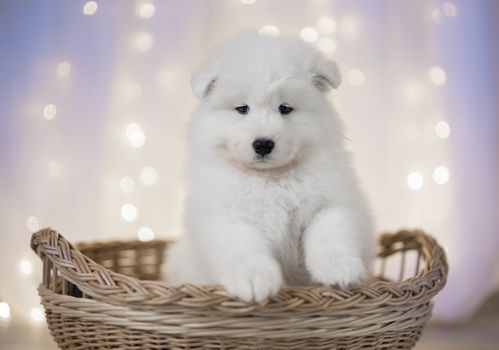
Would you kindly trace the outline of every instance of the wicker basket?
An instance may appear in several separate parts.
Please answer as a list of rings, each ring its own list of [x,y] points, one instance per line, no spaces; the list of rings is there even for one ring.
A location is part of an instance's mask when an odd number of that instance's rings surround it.
[[[420,231],[402,231],[381,236],[379,257],[381,269],[377,278],[365,286],[349,289],[322,287],[304,287],[283,289],[279,294],[263,304],[248,304],[229,297],[221,286],[200,286],[188,284],[171,285],[159,281],[167,241],[137,242],[115,242],[92,244],[81,244],[76,248],[53,229],[44,229],[32,235],[31,246],[43,261],[43,281],[38,288],[51,334],[61,349],[355,349],[408,349],[413,347],[431,313],[431,300],[444,286],[448,270],[445,254],[433,238]],[[384,271],[384,261],[400,255],[400,281],[387,280]],[[406,257],[407,251],[414,251],[416,273],[412,277],[403,279],[405,269],[409,266]]]

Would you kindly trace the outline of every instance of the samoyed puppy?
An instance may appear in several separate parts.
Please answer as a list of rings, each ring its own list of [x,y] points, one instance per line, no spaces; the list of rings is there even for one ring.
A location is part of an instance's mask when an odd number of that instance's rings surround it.
[[[220,284],[232,295],[244,301],[260,302],[277,293],[282,286],[312,285],[323,284],[344,287],[364,281],[370,274],[373,251],[373,230],[370,211],[352,168],[348,153],[345,149],[342,123],[328,100],[327,91],[340,86],[341,76],[336,63],[323,57],[319,51],[298,39],[290,37],[268,37],[255,34],[245,34],[234,39],[218,49],[192,76],[192,92],[201,100],[188,125],[187,193],[184,216],[185,235],[170,251],[167,264],[168,281],[173,282],[187,282],[199,284]]]

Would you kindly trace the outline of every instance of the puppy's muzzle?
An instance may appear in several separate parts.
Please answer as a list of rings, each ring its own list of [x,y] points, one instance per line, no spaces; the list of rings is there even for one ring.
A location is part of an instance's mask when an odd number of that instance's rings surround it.
[[[259,155],[263,157],[264,156],[271,153],[275,145],[274,141],[273,141],[269,139],[259,138],[261,139],[256,139],[252,144],[254,151]]]

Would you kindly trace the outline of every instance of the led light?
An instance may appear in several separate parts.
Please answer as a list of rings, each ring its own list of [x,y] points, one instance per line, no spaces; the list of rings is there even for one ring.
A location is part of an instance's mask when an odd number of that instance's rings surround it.
[[[448,169],[444,166],[440,166],[436,168],[435,168],[433,172],[433,179],[436,184],[442,185],[448,182],[450,175],[450,173]]]
[[[357,69],[352,69],[348,71],[347,76],[348,81],[353,85],[359,86],[364,84],[365,80],[364,74],[359,70]]]
[[[432,12],[431,17],[432,15],[432,20],[436,23],[441,23],[442,19],[442,12],[438,9],[434,9]]]
[[[317,41],[319,35],[316,29],[309,27],[305,27],[301,29],[300,33],[300,37],[305,41],[310,43],[313,42]]]
[[[142,4],[142,5],[138,7],[137,13],[138,17],[142,18],[147,19],[151,18],[155,13],[155,7],[154,5],[150,3],[145,3],[147,4]]]
[[[406,96],[407,100],[414,102],[419,101],[424,97],[425,93],[424,87],[420,84],[419,83],[415,83],[410,85],[406,88]]]
[[[440,121],[435,124],[435,133],[439,138],[446,139],[450,136],[450,132],[451,132],[449,124],[444,121]]]
[[[32,308],[30,314],[31,314],[31,318],[36,322],[42,322],[44,317],[42,309],[38,307],[34,307],[36,308]]]
[[[142,129],[139,124],[133,123],[132,123],[127,126],[126,131],[126,136],[130,144],[133,148],[138,148],[142,147],[145,143],[146,139],[146,137]]]
[[[240,0],[241,3],[247,5],[251,5],[255,3],[257,1],[255,0]]]
[[[25,259],[24,259],[20,261],[19,266],[20,270],[23,274],[30,275],[32,272],[33,268],[31,262]]]
[[[338,27],[341,35],[346,39],[350,39],[350,40],[354,39],[358,37],[360,33],[360,27],[357,19],[351,16],[343,16],[339,21]]]
[[[135,183],[134,179],[128,176],[124,177],[123,177],[120,182],[120,188],[123,193],[128,194],[132,193],[134,191],[135,187]]]
[[[445,84],[447,78],[445,72],[442,68],[434,66],[430,69],[429,74],[430,79],[432,83],[438,86],[441,86]]]
[[[407,184],[410,190],[417,191],[419,190],[423,187],[424,181],[422,174],[418,172],[413,172],[408,175],[407,180]]]
[[[121,209],[121,214],[124,220],[131,222],[135,221],[136,220],[138,216],[138,212],[136,207],[134,205],[127,203],[128,204],[124,204]]]
[[[93,15],[95,14],[98,8],[98,6],[97,2],[93,1],[89,1],[84,4],[83,11],[84,15],[89,15],[87,16]]]
[[[61,176],[62,172],[63,169],[61,164],[59,162],[55,161],[52,161],[48,163],[47,168],[47,172],[49,176],[53,178],[57,178]]]
[[[136,123],[131,123],[127,125],[126,130],[126,135],[129,139],[133,134],[134,133],[138,131],[142,131],[142,130],[141,126]]]
[[[67,77],[70,74],[71,70],[71,64],[67,61],[66,61],[59,63],[59,65],[57,67],[57,76],[61,78]]]
[[[325,37],[318,40],[317,45],[318,49],[327,55],[333,54],[335,52],[337,47],[335,42],[332,38]]]
[[[442,12],[448,17],[455,17],[457,14],[457,10],[456,6],[453,3],[447,2],[442,5]]]
[[[145,242],[153,240],[155,236],[153,231],[148,227],[141,227],[138,231],[138,238],[140,241]]]
[[[0,318],[3,319],[8,319],[10,316],[10,307],[8,303],[4,301],[1,301],[0,304]]]
[[[27,227],[30,232],[35,232],[39,230],[39,222],[37,218],[33,216],[29,216],[31,217],[28,217],[26,223]]]
[[[280,34],[280,29],[277,27],[273,25],[268,25],[261,27],[259,30],[259,35],[262,36],[266,36],[270,37],[275,36],[279,36]]]
[[[49,104],[45,106],[43,111],[43,115],[46,120],[51,120],[55,118],[57,113],[57,109],[55,105],[53,104]]]
[[[138,131],[140,132],[137,132],[132,135],[129,140],[130,144],[133,148],[142,148],[145,143],[146,139],[145,135],[142,131]]]
[[[147,187],[153,186],[157,181],[158,177],[157,171],[152,167],[150,166],[146,166],[148,167],[144,167],[140,172],[140,176],[139,174],[141,184]]]
[[[323,34],[331,34],[335,32],[337,27],[337,25],[334,19],[330,17],[326,16],[319,18],[317,25],[318,23],[318,27],[319,31]]]
[[[146,32],[137,32],[132,38],[132,44],[133,48],[142,53],[149,51],[152,47],[154,42],[152,37],[150,33]]]

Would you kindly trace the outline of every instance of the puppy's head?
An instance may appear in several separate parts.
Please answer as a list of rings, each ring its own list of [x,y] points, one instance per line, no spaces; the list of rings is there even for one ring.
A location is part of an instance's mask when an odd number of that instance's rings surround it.
[[[261,170],[283,168],[297,163],[308,157],[324,142],[339,135],[339,129],[335,131],[336,117],[324,94],[331,88],[336,88],[340,85],[341,77],[336,63],[324,58],[319,51],[296,38],[282,37],[265,37],[254,34],[246,34],[231,41],[220,49],[199,68],[192,78],[192,90],[201,102],[191,122],[191,128],[199,147],[215,151],[214,155],[242,168]]]

